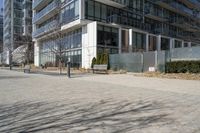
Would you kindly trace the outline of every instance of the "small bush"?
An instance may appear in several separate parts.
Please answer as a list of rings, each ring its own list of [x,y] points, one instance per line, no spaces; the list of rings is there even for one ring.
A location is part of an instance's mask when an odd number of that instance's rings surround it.
[[[191,73],[200,73],[200,61],[174,61],[172,62],[167,62],[166,65],[166,73],[188,73],[186,72]]]
[[[101,54],[99,54],[97,55],[96,64],[101,64]]]
[[[95,57],[92,59],[91,68],[93,68],[94,64],[100,65],[101,64],[107,64],[108,66],[108,70],[110,68],[109,61],[109,54],[107,53],[101,53],[103,54],[98,54],[96,59]]]

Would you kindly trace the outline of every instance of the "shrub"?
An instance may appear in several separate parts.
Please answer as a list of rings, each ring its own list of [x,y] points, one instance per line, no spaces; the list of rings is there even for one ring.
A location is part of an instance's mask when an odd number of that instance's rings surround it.
[[[96,64],[100,64],[101,58],[101,54],[99,54],[97,55]]]
[[[194,73],[200,73],[200,61],[175,61],[171,62],[167,62],[166,65],[166,72],[169,73],[187,73],[185,72]]]
[[[103,60],[102,64],[108,64],[109,62],[109,57],[108,53],[104,53],[103,56]]]
[[[98,65],[103,64],[107,64],[108,66],[108,70],[109,68],[109,54],[107,53],[101,53],[103,54],[98,54],[97,56],[97,60],[95,57],[92,59],[91,68],[93,68],[94,64],[100,64]]]

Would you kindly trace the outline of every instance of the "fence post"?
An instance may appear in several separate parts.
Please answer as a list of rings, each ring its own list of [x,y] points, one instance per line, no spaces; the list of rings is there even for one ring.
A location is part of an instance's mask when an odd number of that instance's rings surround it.
[[[159,70],[158,69],[158,51],[155,51],[155,71]]]
[[[144,54],[145,53],[141,52],[141,58],[142,66],[142,70],[140,71],[144,72]]]

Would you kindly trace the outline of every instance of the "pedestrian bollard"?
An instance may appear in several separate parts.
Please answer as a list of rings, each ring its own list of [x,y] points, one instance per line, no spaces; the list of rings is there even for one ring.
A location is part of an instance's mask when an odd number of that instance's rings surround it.
[[[67,63],[67,75],[69,79],[71,75],[70,72],[70,68],[71,64],[69,60]]]

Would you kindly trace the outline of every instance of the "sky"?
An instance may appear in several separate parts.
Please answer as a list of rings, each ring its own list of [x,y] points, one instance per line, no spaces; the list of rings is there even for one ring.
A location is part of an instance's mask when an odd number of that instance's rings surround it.
[[[0,0],[0,8],[4,7],[3,6],[3,0]]]
[[[3,0],[0,0],[0,9],[3,8]],[[1,12],[0,12],[1,15]],[[0,11],[2,11],[0,10]]]

